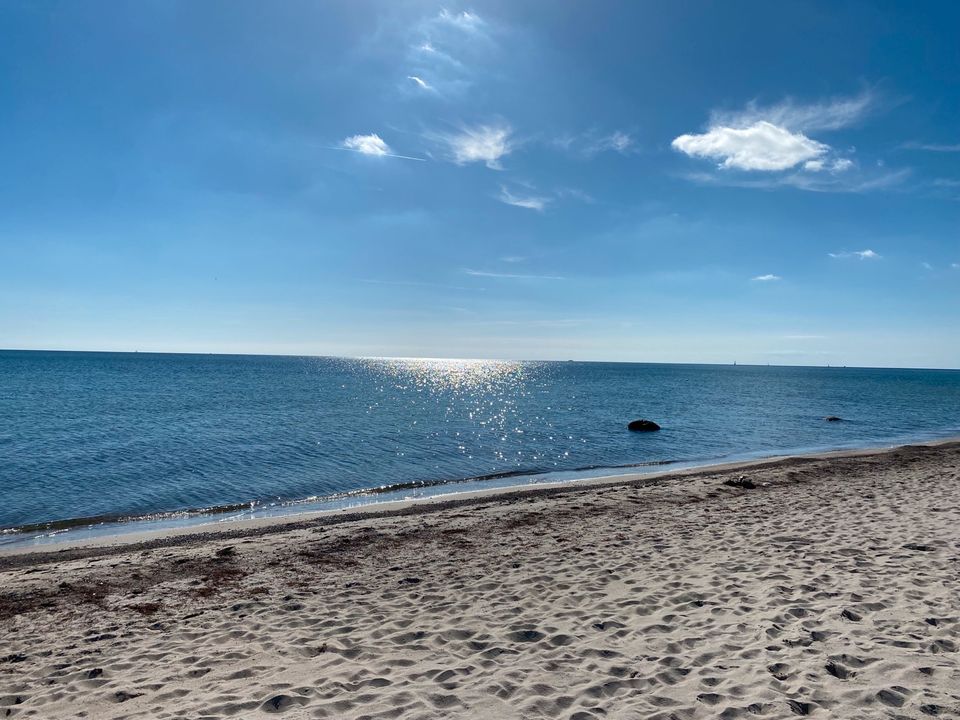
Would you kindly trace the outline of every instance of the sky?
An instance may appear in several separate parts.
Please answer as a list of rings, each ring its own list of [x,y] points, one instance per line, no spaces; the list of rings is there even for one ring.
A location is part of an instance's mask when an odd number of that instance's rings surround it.
[[[960,6],[954,2],[572,2],[259,1],[9,2],[0,5],[0,348],[51,349],[929,367],[960,367]]]

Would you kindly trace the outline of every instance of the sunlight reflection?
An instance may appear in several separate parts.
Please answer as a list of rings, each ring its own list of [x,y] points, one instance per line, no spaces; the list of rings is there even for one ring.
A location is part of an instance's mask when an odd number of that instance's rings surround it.
[[[391,378],[401,387],[406,382],[419,389],[451,391],[457,395],[479,393],[487,393],[508,390],[519,391],[526,370],[535,364],[528,362],[492,360],[420,358],[363,358],[367,367]]]

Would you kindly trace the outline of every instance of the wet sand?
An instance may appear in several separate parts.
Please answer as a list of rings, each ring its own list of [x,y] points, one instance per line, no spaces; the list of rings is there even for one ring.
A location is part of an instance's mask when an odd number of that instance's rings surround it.
[[[279,713],[288,718],[786,718],[805,715],[834,718],[919,718],[960,716],[960,442],[792,459],[642,478],[474,497],[351,515],[342,513],[215,534],[196,534],[0,557],[0,718],[247,718]]]

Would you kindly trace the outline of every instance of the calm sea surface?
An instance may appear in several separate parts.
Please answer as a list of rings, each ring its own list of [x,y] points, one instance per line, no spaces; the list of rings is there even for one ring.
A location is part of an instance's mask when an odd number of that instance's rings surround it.
[[[440,489],[460,489],[464,478],[519,473],[534,481],[549,473],[650,463],[692,462],[818,449],[879,445],[960,434],[960,371],[627,364],[406,360],[0,351],[0,528],[80,518],[119,518],[243,504],[269,506],[377,487],[445,483]],[[625,423],[643,416],[663,425],[660,433],[629,433]],[[840,415],[844,422],[825,423],[824,415]]]

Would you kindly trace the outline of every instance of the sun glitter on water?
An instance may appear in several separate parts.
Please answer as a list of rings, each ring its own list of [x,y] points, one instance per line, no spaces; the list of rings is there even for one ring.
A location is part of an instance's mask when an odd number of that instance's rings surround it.
[[[399,384],[407,383],[419,389],[451,391],[459,395],[501,390],[511,386],[515,391],[524,378],[525,371],[535,363],[500,360],[426,358],[362,358],[369,368],[391,378]]]

